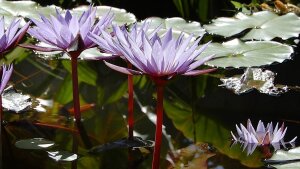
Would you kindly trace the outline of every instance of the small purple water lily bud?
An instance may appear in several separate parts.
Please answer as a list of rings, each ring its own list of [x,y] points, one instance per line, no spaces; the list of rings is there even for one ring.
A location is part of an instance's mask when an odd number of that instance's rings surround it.
[[[4,89],[8,82],[10,78],[13,71],[13,64],[11,64],[8,66],[7,67],[4,63],[1,67],[2,76],[1,77],[0,92],[0,94],[2,94],[4,90]]]
[[[33,45],[27,45],[23,44],[20,46],[27,48],[39,51],[48,52],[52,51],[56,51],[75,52],[73,51],[81,52],[86,49],[91,48],[97,46],[87,35],[91,33],[98,35],[105,29],[110,26],[113,19],[113,15],[110,11],[102,17],[97,23],[95,23],[96,19],[96,8],[91,6],[88,10],[83,12],[79,19],[76,15],[72,15],[68,9],[64,16],[56,9],[56,16],[51,16],[49,19],[42,15],[41,16],[41,22],[35,19],[31,19],[36,26],[28,29],[28,33],[32,36],[36,38],[40,41],[49,45],[53,47],[45,47]]]
[[[0,53],[2,56],[0,57],[3,57],[3,54],[9,50],[15,47],[26,33],[27,30],[29,26],[30,22],[26,23],[22,28],[18,30],[20,23],[20,19],[16,19],[11,22],[11,23],[6,30],[5,27],[4,17],[1,17],[0,20]]]
[[[287,130],[287,127],[284,126],[284,122],[279,129],[278,124],[278,122],[273,130],[273,126],[272,122],[267,124],[266,128],[261,120],[258,122],[257,129],[255,130],[251,123],[250,119],[248,119],[247,124],[247,128],[242,124],[240,124],[240,128],[237,124],[236,126],[237,132],[237,136],[232,133],[234,132],[231,132],[234,141],[244,143],[251,143],[259,145],[267,145],[279,143],[283,144],[285,143],[283,140]],[[293,143],[297,138],[297,136],[290,141],[287,143]]]
[[[201,39],[201,37],[190,45],[193,35],[191,35],[187,38],[185,40],[181,34],[179,38],[174,38],[172,34],[172,29],[169,29],[165,35],[161,38],[155,33],[151,37],[147,35],[143,29],[141,29],[140,33],[133,33],[126,30],[122,30],[117,26],[113,26],[113,30],[115,33],[116,38],[111,39],[111,43],[117,53],[122,53],[123,57],[138,69],[135,70],[117,66],[106,62],[105,61],[106,65],[115,70],[127,74],[145,74],[151,77],[163,77],[168,79],[176,75],[187,75],[187,76],[204,74],[215,70],[216,69],[194,70],[200,66],[213,57],[213,55],[197,61],[194,59],[198,56],[205,50],[209,43],[206,44],[201,48],[197,50],[198,44]]]

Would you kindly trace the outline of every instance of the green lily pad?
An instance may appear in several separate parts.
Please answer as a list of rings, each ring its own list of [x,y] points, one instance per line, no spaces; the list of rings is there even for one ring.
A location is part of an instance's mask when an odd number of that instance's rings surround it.
[[[57,6],[53,5],[44,7],[40,6],[40,5],[33,1],[4,1],[0,2],[0,12],[2,15],[3,13],[6,19],[7,17],[9,21],[6,22],[11,22],[12,19],[19,16],[27,18],[32,18],[39,19],[40,14],[42,14],[46,16],[54,15],[56,13],[56,9],[62,10],[61,9],[61,8]],[[25,23],[26,22],[22,19],[21,25],[24,25]]]
[[[195,21],[187,21],[182,18],[178,17],[168,18],[164,19],[159,17],[150,17],[145,20],[142,21],[138,24],[141,24],[145,22],[151,22],[149,31],[156,29],[159,25],[161,28],[161,29],[158,33],[161,35],[165,33],[166,33],[169,28],[172,28],[174,34],[178,36],[179,35],[182,33],[186,36],[193,34],[196,36],[202,36],[205,34],[205,30],[202,28],[200,23]]]
[[[96,6],[97,10],[96,15],[97,17],[101,17],[105,15],[108,11],[110,11],[114,13],[114,18],[113,23],[117,24],[118,25],[131,24],[135,22],[136,22],[136,18],[134,14],[128,12],[124,9],[117,8],[108,6]],[[80,6],[76,8],[73,9],[72,12],[75,13],[81,14],[82,12],[87,10],[90,7],[85,5],[86,6]]]
[[[17,141],[15,144],[16,147],[22,149],[39,150],[48,149],[54,146],[56,144],[53,141],[47,140],[43,138],[33,138],[31,139],[26,139]]]
[[[294,13],[290,13],[280,16],[272,12],[268,11],[262,11],[260,12],[256,12],[249,16],[240,12],[231,18],[225,17],[221,17],[216,19],[212,21],[212,24],[204,25],[204,27],[209,33],[223,36],[228,37],[235,35],[245,30],[251,28],[250,32],[246,33],[247,34],[241,38],[247,40],[253,39],[260,40],[270,40],[276,37],[279,37],[285,40],[292,37],[298,37],[300,30],[300,20],[298,16]]]
[[[285,60],[290,58],[293,52],[293,48],[287,45],[272,41],[255,41],[243,42],[238,39],[233,39],[235,40],[228,41],[221,44],[219,43],[214,43],[210,44],[198,58],[199,59],[210,55],[215,54],[215,58],[205,63],[208,65],[225,68],[226,67],[232,67],[236,68],[245,67],[251,67],[258,66],[267,65],[271,64],[275,62],[281,63]]]
[[[298,169],[300,165],[300,147],[296,147],[296,148],[291,149],[287,151],[281,150],[276,151],[272,157],[269,159],[264,161],[268,164],[278,169]]]

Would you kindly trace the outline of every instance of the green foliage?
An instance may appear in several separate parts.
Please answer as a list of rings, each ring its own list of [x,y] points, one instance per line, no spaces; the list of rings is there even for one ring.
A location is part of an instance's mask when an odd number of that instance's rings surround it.
[[[272,41],[253,41],[243,42],[239,39],[235,39],[230,41],[222,43],[223,44],[217,43],[213,43],[207,47],[207,48],[198,58],[198,59],[202,58],[206,56],[215,55],[215,59],[210,60],[205,64],[212,66],[221,67],[225,68],[226,67],[232,67],[236,68],[245,67],[250,67],[257,66],[268,65],[275,62],[279,62],[280,63],[287,59],[290,59],[291,55],[294,51],[293,48],[287,45]]]

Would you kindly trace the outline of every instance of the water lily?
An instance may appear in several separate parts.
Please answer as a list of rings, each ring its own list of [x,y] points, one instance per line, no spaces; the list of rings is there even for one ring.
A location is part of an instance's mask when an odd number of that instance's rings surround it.
[[[42,21],[31,19],[36,26],[29,29],[28,33],[42,42],[48,45],[50,47],[46,47],[34,45],[23,44],[19,46],[39,51],[47,52],[56,51],[63,51],[67,53],[71,58],[72,66],[72,73],[73,95],[74,112],[76,121],[81,120],[80,109],[78,82],[77,64],[77,60],[80,54],[85,50],[93,47],[97,45],[87,37],[88,34],[91,33],[99,35],[101,31],[109,27],[111,24],[113,17],[113,13],[109,12],[105,15],[96,23],[95,13],[97,9],[91,6],[88,10],[83,12],[79,19],[76,15],[72,15],[68,9],[64,16],[56,9],[56,16],[51,16],[49,19],[42,15],[40,16]]]
[[[130,75],[139,75],[144,74],[149,76],[155,83],[157,87],[157,101],[156,112],[157,118],[156,122],[155,145],[153,156],[152,169],[158,169],[159,167],[160,152],[162,137],[163,103],[163,93],[167,80],[177,75],[184,75],[189,76],[198,75],[214,71],[216,69],[209,69],[201,70],[195,69],[214,56],[209,56],[197,61],[194,59],[201,54],[203,50],[207,47],[208,43],[201,48],[197,49],[200,38],[191,44],[192,35],[185,39],[181,34],[178,39],[172,36],[172,29],[169,29],[163,37],[159,37],[156,33],[151,38],[142,30],[140,34],[129,33],[127,30],[121,30],[118,26],[113,26],[116,38],[112,41],[118,50],[120,50],[125,59],[133,65],[137,69],[133,69],[122,67],[106,62],[106,65],[115,70]],[[139,41],[135,40],[137,39],[142,39]]]
[[[8,52],[8,51],[16,46],[26,33],[27,30],[29,26],[30,22],[26,23],[21,29],[19,29],[20,23],[20,19],[16,19],[11,22],[11,23],[6,30],[5,27],[4,17],[1,17],[0,22],[0,50],[1,58],[2,58],[4,53]]]
[[[259,145],[267,145],[279,143],[285,144],[284,140],[283,140],[287,130],[287,127],[284,126],[284,122],[279,129],[279,125],[277,122],[275,128],[273,128],[273,126],[272,122],[267,124],[266,128],[261,120],[258,122],[257,129],[255,130],[250,120],[251,119],[248,119],[247,124],[247,128],[242,124],[241,123],[239,128],[237,124],[236,126],[237,132],[237,136],[232,133],[234,132],[231,132],[234,141],[245,143],[251,143]],[[291,143],[295,141],[297,137],[296,137],[287,143]]]
[[[122,51],[114,41],[117,41],[116,33],[115,30],[117,29],[112,29],[115,31],[111,33],[102,30],[100,36],[96,34],[92,33],[89,34],[90,39],[99,46],[100,50],[101,50],[112,55],[111,57],[106,57],[102,59],[106,59],[105,60],[117,57],[120,57],[124,59],[127,63],[128,68],[132,68],[132,67],[131,63],[127,61],[125,57],[123,57]],[[133,77],[132,75],[128,75],[128,138],[132,140],[133,139],[134,117],[133,107],[134,103],[133,98]],[[140,26],[136,24],[133,25],[130,31],[131,36],[138,45],[141,46],[142,44],[142,40],[140,35],[143,31],[147,33],[150,26],[150,23],[145,23]],[[159,29],[159,27],[158,27],[148,34],[151,38]],[[123,25],[120,29],[124,30],[126,29]]]
[[[79,19],[76,15],[72,15],[68,9],[64,16],[56,9],[56,17],[52,16],[49,19],[42,15],[41,16],[41,22],[35,19],[31,19],[36,26],[28,29],[28,33],[32,36],[36,38],[40,41],[51,46],[49,47],[38,46],[32,45],[21,45],[24,47],[30,48],[35,50],[47,52],[52,51],[58,51],[73,52],[78,51],[80,52],[86,49],[96,46],[96,44],[88,38],[88,34],[91,33],[98,35],[102,32],[100,31],[103,30],[110,26],[113,18],[113,14],[109,12],[106,14],[96,23],[96,9],[91,6],[88,10],[83,12]],[[74,57],[71,53],[70,57]]]

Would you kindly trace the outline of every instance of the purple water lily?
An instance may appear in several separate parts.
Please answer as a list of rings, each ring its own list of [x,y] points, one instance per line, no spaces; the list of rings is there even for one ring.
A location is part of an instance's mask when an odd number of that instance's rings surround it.
[[[110,11],[97,22],[95,17],[96,13],[96,8],[91,6],[88,10],[83,12],[83,13],[78,19],[76,15],[72,15],[68,9],[64,16],[56,9],[56,17],[52,16],[49,19],[42,15],[41,16],[41,21],[33,19],[32,20],[36,25],[36,26],[28,30],[29,34],[46,44],[52,47],[45,47],[34,45],[30,45],[24,44],[19,46],[39,51],[47,52],[56,51],[63,51],[67,53],[71,58],[72,66],[72,74],[73,96],[74,113],[76,122],[80,121],[81,117],[80,108],[79,93],[78,84],[77,61],[80,54],[86,49],[96,46],[96,44],[88,38],[87,34],[91,33],[99,35],[101,31],[109,27],[113,19],[113,15]]]
[[[161,39],[156,32],[152,37],[149,37],[142,29],[140,34],[130,33],[126,30],[122,30],[117,26],[113,26],[116,38],[111,41],[117,50],[123,55],[125,59],[133,65],[137,69],[132,69],[118,66],[105,62],[107,66],[117,71],[130,75],[139,75],[144,74],[149,76],[156,83],[157,89],[157,101],[156,112],[157,118],[156,122],[155,143],[154,153],[153,154],[152,169],[158,169],[159,167],[160,152],[162,137],[163,103],[163,95],[164,87],[168,79],[169,79],[176,75],[182,75],[193,76],[211,72],[216,69],[197,70],[196,68],[200,66],[213,57],[212,55],[200,60],[195,60],[196,57],[200,55],[209,43],[205,44],[201,49],[196,49],[201,38],[192,43],[191,42],[193,35],[189,36],[188,38],[184,39],[183,35],[180,35],[179,38],[174,38],[172,34],[172,29],[169,29]]]
[[[90,39],[96,43],[102,51],[103,51],[112,55],[111,57],[103,57],[105,60],[117,57],[120,57],[124,59],[127,63],[128,68],[132,68],[132,66],[130,62],[126,61],[126,58],[123,57],[123,55],[122,51],[115,42],[117,39],[115,29],[112,29],[115,31],[111,33],[108,33],[102,30],[100,37],[96,34],[92,33],[90,33]],[[128,75],[128,139],[133,139],[133,128],[134,120],[133,103],[134,105],[133,96],[133,77],[132,75]],[[131,36],[138,46],[142,46],[142,40],[140,35],[144,32],[148,32],[149,26],[150,28],[150,23],[145,23],[140,26],[136,24],[133,25],[130,31]],[[149,33],[149,37],[151,38],[159,29],[159,27]],[[120,29],[124,31],[126,29],[123,25]]]
[[[284,122],[279,129],[278,124],[278,122],[273,130],[273,126],[272,122],[267,124],[266,128],[261,120],[258,122],[257,129],[255,130],[250,120],[248,118],[247,124],[247,128],[242,124],[240,124],[240,129],[237,124],[236,126],[237,132],[237,136],[232,133],[234,132],[231,132],[234,141],[245,143],[255,144],[260,145],[266,145],[279,143],[283,144],[285,143],[283,140],[287,130],[287,127],[284,126]],[[295,141],[297,137],[295,137],[295,138],[287,143],[291,143]]]
[[[83,12],[83,13],[79,18],[75,15],[72,15],[68,9],[64,16],[56,9],[56,17],[52,16],[49,19],[42,15],[41,16],[41,22],[35,19],[31,19],[36,26],[28,30],[28,33],[32,36],[36,38],[40,41],[53,47],[46,47],[31,45],[22,45],[23,47],[30,48],[35,50],[47,52],[54,51],[63,51],[67,52],[82,51],[89,48],[95,47],[96,44],[88,38],[87,34],[92,33],[98,35],[105,29],[110,26],[113,18],[113,14],[109,12],[102,17],[96,24],[96,9],[91,6],[88,10]]]
[[[6,30],[5,27],[4,17],[1,17],[0,22],[0,53],[2,56],[0,57],[3,57],[4,52],[5,53],[16,46],[22,38],[25,35],[30,23],[31,22],[26,23],[21,29],[19,29],[20,23],[20,19],[16,19],[11,22],[11,23]]]
[[[130,69],[118,66],[105,62],[109,67],[118,71],[126,74],[137,75],[146,74],[153,78],[160,78],[169,79],[176,75],[185,75],[189,76],[194,75],[198,75],[209,72],[215,69],[198,70],[194,70],[198,67],[213,57],[214,56],[209,56],[203,59],[199,60],[195,60],[196,57],[199,56],[208,45],[209,43],[205,44],[204,46],[197,50],[198,44],[201,39],[201,37],[190,45],[191,40],[193,36],[191,34],[188,38],[184,39],[182,34],[179,38],[174,38],[172,35],[172,29],[169,29],[165,35],[161,38],[156,34],[150,39],[143,30],[140,35],[131,34],[126,31],[122,30],[119,27],[115,26],[113,28],[116,34],[117,40],[113,41],[117,49],[121,51],[123,56],[133,65],[138,69],[136,70]],[[140,41],[136,41],[137,38],[134,36],[140,36]],[[140,42],[143,44],[137,44]]]

